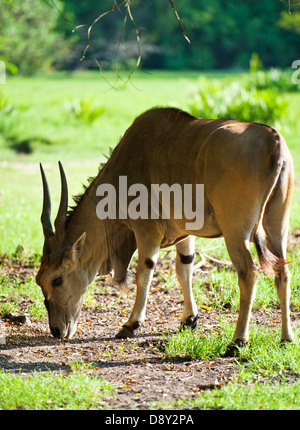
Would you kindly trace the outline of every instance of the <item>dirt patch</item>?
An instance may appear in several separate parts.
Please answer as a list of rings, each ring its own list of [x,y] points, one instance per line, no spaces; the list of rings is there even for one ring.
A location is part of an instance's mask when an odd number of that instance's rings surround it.
[[[126,340],[115,340],[115,335],[127,319],[134,303],[134,285],[122,290],[109,286],[104,279],[97,281],[100,287],[94,297],[92,306],[84,306],[81,313],[78,330],[75,338],[67,341],[55,339],[50,335],[47,321],[30,318],[24,325],[9,319],[2,322],[5,332],[5,344],[0,345],[0,367],[9,371],[27,374],[31,372],[56,371],[71,372],[71,362],[81,362],[89,364],[88,371],[116,384],[117,397],[109,400],[110,409],[125,408],[149,409],[158,401],[168,401],[181,397],[190,398],[198,395],[201,391],[225,384],[233,377],[237,369],[236,362],[233,358],[219,358],[208,361],[191,361],[184,359],[169,359],[164,352],[164,339],[179,330],[183,301],[179,288],[171,289],[161,285],[159,275],[165,274],[166,268],[160,263],[150,292],[147,309],[147,320],[135,338]],[[6,272],[6,276],[18,276],[19,282],[33,276],[36,269],[32,266],[15,262],[1,266]],[[219,328],[220,314],[210,309],[199,308],[201,326],[208,331]],[[279,310],[271,310],[255,312],[253,320],[259,324],[276,321],[280,322]],[[229,309],[224,309],[221,317],[233,322],[238,315]],[[21,312],[26,315],[26,299],[23,298]],[[210,270],[204,264],[196,270]]]
[[[292,250],[298,248],[300,245],[300,228],[297,228],[290,232],[288,239],[289,249]]]

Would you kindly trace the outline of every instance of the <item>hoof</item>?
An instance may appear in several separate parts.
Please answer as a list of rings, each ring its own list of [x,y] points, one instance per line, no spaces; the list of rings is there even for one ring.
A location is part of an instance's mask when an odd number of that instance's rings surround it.
[[[134,327],[129,327],[131,326],[124,325],[121,330],[117,333],[116,338],[119,339],[133,338],[135,336],[134,331],[135,329],[139,328],[141,324],[138,322],[137,321],[134,325]]]
[[[283,347],[284,348],[291,343],[293,343],[293,342],[292,338],[291,340],[287,339],[281,339],[280,343],[280,347]]]
[[[195,329],[197,325],[198,318],[199,318],[198,314],[195,316],[191,315],[187,318],[186,322],[181,324],[181,330],[183,330],[188,327],[192,328],[190,329]]]
[[[233,357],[239,353],[239,349],[244,345],[247,343],[239,339],[234,340],[236,341],[230,343],[228,346],[226,351],[224,355],[226,357]]]
[[[125,326],[123,326],[121,330],[116,334],[116,338],[119,339],[133,338],[134,336],[134,330],[129,327]]]

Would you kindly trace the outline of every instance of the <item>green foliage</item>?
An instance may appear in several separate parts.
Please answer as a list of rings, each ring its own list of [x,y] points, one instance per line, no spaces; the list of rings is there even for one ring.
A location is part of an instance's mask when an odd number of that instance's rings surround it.
[[[260,59],[258,54],[255,52],[253,53],[252,54],[249,63],[249,67],[251,74],[256,74],[259,70],[263,68],[263,65]]]
[[[300,12],[295,12],[294,10],[292,14],[290,14],[286,11],[283,11],[280,15],[279,23],[279,27],[283,29],[288,31],[292,31],[297,34],[299,35],[300,33]]]
[[[227,118],[251,122],[258,122],[279,127],[284,123],[287,112],[287,104],[282,95],[283,93],[298,92],[300,88],[292,82],[291,76],[291,72],[273,68],[269,70],[262,70],[263,65],[257,53],[253,53],[250,60],[249,65],[250,71],[242,79],[217,81],[207,79],[202,77],[191,93],[191,99],[188,109],[194,115],[206,118]]]
[[[250,72],[249,76],[245,80],[245,87],[250,90],[251,88],[255,88],[257,90],[271,90],[275,92],[275,94],[286,92],[299,92],[299,86],[295,85],[292,80],[290,71],[284,71],[280,69],[273,68],[267,71],[259,70],[254,73]]]
[[[1,31],[0,44],[0,58],[6,62],[8,71],[14,73],[18,70],[23,73],[30,74],[41,68],[50,66],[55,59],[58,60],[62,54],[61,50],[64,48],[63,39],[55,29],[58,16],[58,11],[54,8],[49,7],[46,3],[38,0],[14,0],[13,2],[1,5],[0,12]]]
[[[71,117],[90,123],[101,117],[105,111],[103,107],[99,106],[95,106],[91,98],[87,98],[83,100],[77,98],[69,102],[65,102],[65,110],[69,113]]]
[[[293,5],[293,14],[287,23],[286,14],[287,7],[276,14],[277,2],[268,0],[253,1],[247,0],[240,2],[233,0],[207,2],[206,0],[178,0],[175,4],[185,31],[192,43],[187,43],[181,32],[180,28],[168,1],[156,0],[149,1],[141,0],[132,0],[132,13],[141,33],[143,67],[147,68],[192,69],[205,69],[235,67],[247,67],[252,53],[256,51],[266,67],[276,66],[285,67],[290,66],[291,58],[297,58],[298,52],[297,24],[292,24],[297,5]],[[120,34],[124,17],[123,5],[119,10],[104,16],[92,29],[92,39],[98,59],[106,66],[112,65]],[[60,22],[67,36],[76,25],[91,23],[102,13],[114,6],[112,0],[103,0],[96,8],[93,0],[82,2],[67,0],[63,12],[68,18],[68,25],[61,18]],[[135,40],[135,28],[128,18],[123,37],[122,49],[129,47]],[[80,28],[76,33],[78,37],[74,44],[74,49],[82,52],[86,43],[86,28]],[[83,64],[87,67],[95,66],[90,54]],[[132,53],[129,48],[126,55],[137,55]]]
[[[205,118],[224,118],[240,120],[250,122],[257,122],[277,126],[284,117],[286,104],[279,94],[272,88],[265,88],[261,89],[256,87],[254,82],[249,85],[238,82],[224,83],[209,81],[202,77],[192,93],[188,109],[193,115]]]
[[[3,96],[5,95],[0,91],[0,115],[4,113],[8,105],[8,98],[7,96]]]
[[[295,4],[292,17],[284,10],[276,14],[276,1],[262,0],[258,1],[248,0],[241,2],[215,0],[209,3],[205,0],[180,0],[176,6],[186,33],[192,41],[189,45],[183,36],[177,20],[168,1],[154,0],[150,2],[143,0],[131,0],[132,14],[140,33],[142,64],[145,69],[204,69],[238,67],[247,67],[252,53],[256,51],[266,67],[289,67],[292,59],[296,59],[299,28],[299,13]],[[92,0],[81,2],[73,0],[60,1],[15,0],[3,2],[0,12],[1,35],[0,40],[0,58],[5,61],[7,70],[11,73],[31,73],[46,67],[73,69],[81,67],[97,68],[91,49],[87,50],[84,62],[79,62],[87,44],[87,27],[99,16],[112,8],[114,4],[112,0],[106,0],[96,3]],[[91,34],[93,50],[98,60],[106,68],[114,68],[117,53],[117,61],[121,67],[130,67],[131,63],[137,59],[138,51],[136,36],[136,28],[132,21],[128,18],[123,28],[124,4],[120,8],[103,16],[93,27]],[[72,32],[77,26],[81,27]]]

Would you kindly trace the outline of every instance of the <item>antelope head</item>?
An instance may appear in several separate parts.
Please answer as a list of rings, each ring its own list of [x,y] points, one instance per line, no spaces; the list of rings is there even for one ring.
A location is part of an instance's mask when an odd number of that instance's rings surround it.
[[[49,189],[47,181],[42,165],[40,165],[43,187],[43,206],[41,220],[44,236],[43,254],[39,271],[36,277],[37,284],[41,287],[45,300],[44,302],[47,310],[50,329],[54,337],[61,337],[71,338],[74,334],[76,330],[78,317],[82,306],[83,297],[88,285],[87,273],[81,268],[81,257],[83,250],[86,236],[85,232],[72,243],[68,243],[66,236],[66,220],[68,204],[68,194],[66,177],[60,161],[59,165],[61,180],[61,197],[58,212],[54,222],[55,232],[53,230],[50,217],[51,215],[51,205]]]

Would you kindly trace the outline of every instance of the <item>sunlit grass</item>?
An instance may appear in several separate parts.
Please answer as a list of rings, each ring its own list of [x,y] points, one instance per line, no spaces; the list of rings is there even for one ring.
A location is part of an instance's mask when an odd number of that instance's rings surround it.
[[[277,382],[273,384],[269,384],[259,381],[255,383],[244,385],[237,383],[230,383],[227,385],[204,391],[195,398],[191,399],[185,399],[181,398],[170,403],[162,402],[158,406],[163,409],[179,409],[224,410],[300,410],[300,404],[299,400],[300,396],[300,380],[292,383],[284,384]]]
[[[280,335],[279,330],[272,330],[268,328],[251,326],[249,343],[239,348],[235,358],[231,359],[237,368],[228,382],[210,390],[201,391],[195,399],[179,399],[170,403],[160,403],[160,407],[165,409],[180,408],[247,410],[264,409],[269,410],[300,409],[300,347],[299,340],[300,330],[299,325],[295,330],[296,338],[293,343],[280,343]],[[220,326],[220,330],[207,333],[202,332],[201,328],[195,332],[187,331],[171,337],[166,342],[166,353],[173,357],[178,356],[196,360],[206,360],[207,366],[210,361],[222,358],[226,348],[226,344],[233,332],[234,327],[226,323]]]
[[[108,398],[114,395],[115,386],[101,378],[89,375],[83,372],[73,372],[69,374],[47,372],[43,373],[35,372],[31,374],[12,374],[4,371],[0,371],[0,384],[1,388],[0,405],[0,409],[8,409],[51,410],[63,409],[67,410],[90,409],[109,409]]]
[[[46,310],[43,303],[44,299],[41,290],[37,285],[34,277],[29,277],[25,280],[17,278],[11,278],[4,275],[0,275],[0,315],[4,316],[13,313],[18,313],[20,310],[20,303],[24,301],[31,303],[28,307],[28,316],[35,318],[42,319],[46,317]]]
[[[249,342],[238,349],[236,357],[236,363],[239,369],[237,376],[239,382],[247,380],[255,380],[258,376],[271,378],[279,375],[280,379],[284,380],[285,373],[300,376],[300,349],[299,336],[300,330],[298,326],[295,330],[296,336],[294,343],[286,343],[282,344],[280,341],[280,331],[265,327],[250,325]],[[208,331],[199,326],[195,331],[187,330],[181,332],[166,339],[166,355],[174,357],[183,357],[187,359],[206,360],[224,356],[228,344],[232,337],[235,326],[221,320],[219,327]]]

